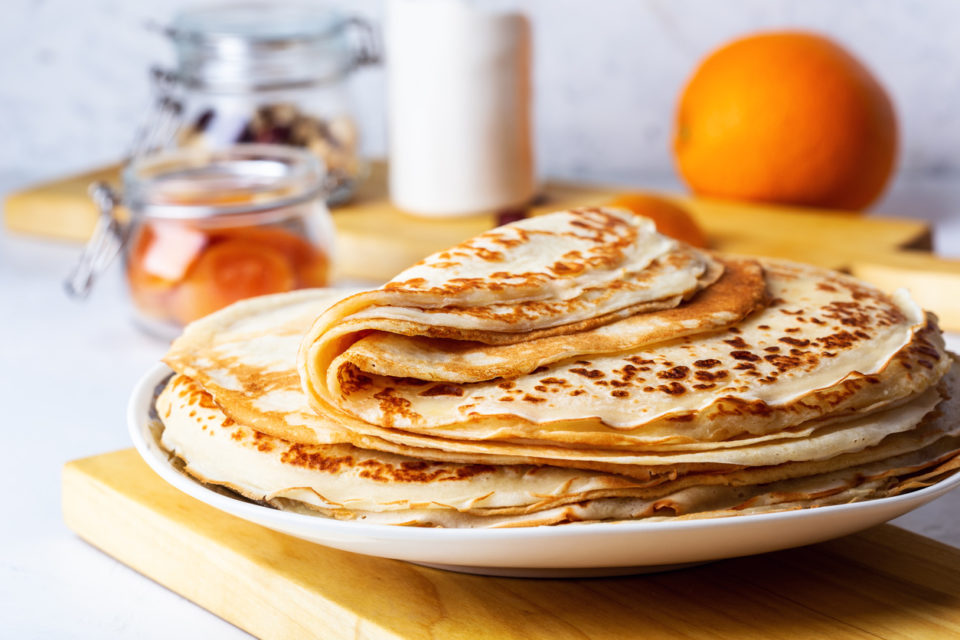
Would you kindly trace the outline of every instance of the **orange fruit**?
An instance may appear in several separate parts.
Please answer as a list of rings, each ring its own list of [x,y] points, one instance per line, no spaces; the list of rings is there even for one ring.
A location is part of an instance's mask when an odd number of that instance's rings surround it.
[[[858,60],[833,41],[812,33],[776,32],[755,35],[732,42],[716,51],[702,61],[682,93],[676,115],[673,148],[680,174],[697,195],[827,208],[862,209],[874,201],[884,189],[895,163],[897,148],[897,123],[891,101],[882,86]]]
[[[653,220],[659,232],[697,247],[707,247],[706,235],[686,209],[666,199],[641,193],[625,193],[618,196],[608,203],[607,206],[623,208]]]

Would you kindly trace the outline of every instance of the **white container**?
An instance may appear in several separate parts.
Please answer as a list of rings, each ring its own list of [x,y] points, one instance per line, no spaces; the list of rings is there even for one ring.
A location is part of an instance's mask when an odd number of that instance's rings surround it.
[[[529,21],[522,14],[491,11],[466,0],[389,0],[386,32],[389,106],[390,192],[393,203],[404,211],[427,216],[456,216],[525,205],[533,197],[536,188],[531,137],[531,31]]]

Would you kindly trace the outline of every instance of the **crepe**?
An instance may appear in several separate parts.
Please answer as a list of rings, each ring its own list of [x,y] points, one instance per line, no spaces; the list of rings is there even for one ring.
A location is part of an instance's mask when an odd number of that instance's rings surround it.
[[[745,509],[755,512],[831,504],[893,494],[909,482],[914,489],[936,478],[919,478],[917,474],[952,460],[960,446],[960,396],[937,399],[938,410],[922,413],[915,430],[895,435],[815,465],[791,464],[720,474],[697,474],[654,483],[644,483],[621,476],[545,466],[465,464],[435,462],[359,449],[350,445],[303,445],[264,435],[229,418],[195,380],[175,374],[158,398],[157,409],[164,426],[160,442],[183,461],[186,472],[204,482],[227,487],[246,497],[282,508],[346,519],[423,526],[503,527],[593,520],[722,515]],[[958,372],[951,373],[951,385],[956,385]]]
[[[678,307],[611,319],[599,308],[594,322],[559,325],[571,331],[508,345],[479,338],[475,325],[469,341],[433,337],[451,334],[453,320],[463,311],[456,284],[471,281],[471,264],[482,277],[490,268],[486,260],[462,256],[447,282],[437,273],[418,289],[410,289],[411,273],[403,273],[380,290],[346,298],[319,317],[302,343],[299,364],[304,388],[316,413],[332,417],[351,431],[405,446],[459,454],[539,457],[562,464],[590,462],[638,464],[638,454],[662,447],[714,448],[712,444],[740,438],[774,437],[807,423],[871,411],[905,401],[935,384],[950,366],[935,319],[924,314],[904,292],[891,296],[836,272],[786,262],[716,259],[726,271],[713,285]],[[425,291],[452,292],[441,332],[431,323],[436,307],[423,310]],[[577,211],[538,217],[537,229],[569,226]],[[551,253],[540,247],[540,262],[550,265],[564,248]],[[409,308],[408,317],[420,320],[398,322],[398,308]],[[440,273],[444,263],[437,257],[424,261]],[[568,271],[589,273],[589,259]],[[568,283],[558,296],[587,287]],[[748,286],[725,288],[725,283],[729,277]],[[525,262],[522,270],[540,273]],[[498,323],[489,333],[503,333]],[[749,276],[762,268],[763,278]],[[474,308],[471,319],[483,316]]]
[[[420,262],[379,289],[357,293],[313,290],[245,300],[191,324],[164,358],[176,372],[157,399],[161,443],[192,477],[277,508],[332,518],[415,526],[504,527],[635,519],[720,517],[819,506],[888,496],[931,484],[956,469],[960,442],[960,367],[945,350],[936,318],[921,311],[903,291],[891,296],[836,272],[781,261],[709,254],[660,235],[649,221],[627,212],[592,208],[551,214],[499,228]]]

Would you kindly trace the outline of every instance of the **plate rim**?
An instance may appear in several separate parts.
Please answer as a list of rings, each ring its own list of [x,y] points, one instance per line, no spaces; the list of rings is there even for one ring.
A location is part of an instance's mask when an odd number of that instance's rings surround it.
[[[174,468],[167,459],[161,460],[153,450],[159,443],[149,443],[143,433],[149,430],[149,404],[152,400],[154,390],[162,380],[176,372],[163,362],[158,362],[149,368],[134,385],[126,408],[128,432],[138,453],[148,466],[166,482],[187,495],[227,513],[259,523],[259,515],[299,529],[309,529],[321,536],[326,529],[338,535],[350,534],[402,541],[427,542],[432,539],[491,540],[527,540],[545,537],[554,538],[579,537],[587,533],[599,535],[608,534],[690,532],[706,529],[738,528],[755,524],[761,525],[775,522],[807,519],[813,514],[822,515],[869,511],[887,506],[918,502],[923,504],[946,493],[960,485],[960,472],[927,487],[899,495],[857,502],[759,514],[671,521],[663,520],[652,522],[643,520],[606,522],[572,523],[564,526],[542,525],[526,527],[490,528],[407,527],[388,524],[358,522],[285,511],[223,495],[207,487]],[[239,516],[237,512],[251,515]]]

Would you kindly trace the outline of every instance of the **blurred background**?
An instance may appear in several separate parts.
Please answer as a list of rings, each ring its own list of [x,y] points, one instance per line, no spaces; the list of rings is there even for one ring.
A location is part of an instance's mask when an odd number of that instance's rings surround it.
[[[956,38],[960,4],[951,0],[846,0],[741,0],[719,3],[708,0],[591,0],[531,0],[499,4],[523,8],[534,24],[535,140],[539,175],[678,187],[669,148],[671,119],[680,90],[700,59],[725,41],[755,30],[789,27],[815,30],[833,37],[861,59],[888,89],[899,117],[902,144],[896,181],[910,183],[874,208],[940,212],[949,207],[948,196],[922,193],[926,180],[957,176],[960,171],[960,38]],[[116,161],[125,152],[150,103],[147,67],[154,62],[171,63],[172,50],[166,38],[145,28],[148,23],[167,24],[177,10],[192,3],[183,0],[5,0],[0,35],[0,190]],[[372,67],[353,76],[365,152],[379,157],[386,153],[384,71]],[[378,0],[327,3],[381,22],[384,7]]]

